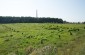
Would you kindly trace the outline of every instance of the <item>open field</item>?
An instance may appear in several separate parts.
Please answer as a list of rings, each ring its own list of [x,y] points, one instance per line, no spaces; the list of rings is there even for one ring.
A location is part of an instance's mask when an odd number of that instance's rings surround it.
[[[85,55],[85,24],[63,24],[47,23],[13,23],[11,24],[0,24],[0,55]]]

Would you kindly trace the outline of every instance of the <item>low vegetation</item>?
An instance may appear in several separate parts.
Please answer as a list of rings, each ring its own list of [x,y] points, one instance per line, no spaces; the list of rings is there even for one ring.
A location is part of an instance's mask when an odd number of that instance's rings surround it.
[[[65,24],[49,23],[11,23],[9,24],[0,24],[0,55],[84,55],[85,45],[85,25],[83,24]]]

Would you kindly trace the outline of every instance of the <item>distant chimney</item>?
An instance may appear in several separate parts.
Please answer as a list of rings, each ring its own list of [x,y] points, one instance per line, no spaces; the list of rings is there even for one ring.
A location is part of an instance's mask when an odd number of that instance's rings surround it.
[[[38,18],[38,11],[36,9],[36,18]]]

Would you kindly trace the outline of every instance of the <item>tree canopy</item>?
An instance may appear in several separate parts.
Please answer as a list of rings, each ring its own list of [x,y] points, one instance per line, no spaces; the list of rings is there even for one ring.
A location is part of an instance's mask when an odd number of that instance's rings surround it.
[[[5,16],[0,16],[0,23],[63,23],[64,21],[63,20],[59,18],[55,18],[45,17],[37,17],[39,18],[33,17],[17,17]]]

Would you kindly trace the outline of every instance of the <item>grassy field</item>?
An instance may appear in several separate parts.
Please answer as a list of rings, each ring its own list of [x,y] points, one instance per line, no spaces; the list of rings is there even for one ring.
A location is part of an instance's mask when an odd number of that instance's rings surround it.
[[[0,55],[85,55],[85,25],[83,24],[63,24],[47,23],[15,23],[11,24],[0,24]]]

